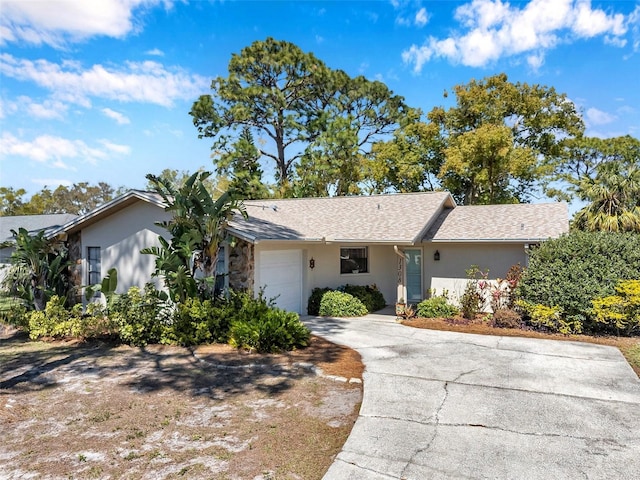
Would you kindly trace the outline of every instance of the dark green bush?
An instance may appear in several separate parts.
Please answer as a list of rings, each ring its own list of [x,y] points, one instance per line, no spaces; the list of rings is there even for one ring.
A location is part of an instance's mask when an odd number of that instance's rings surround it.
[[[529,264],[519,284],[517,293],[521,299],[529,304],[560,308],[566,322],[573,325],[581,324],[585,333],[597,333],[603,329],[593,318],[592,307],[592,299],[615,295],[615,287],[620,280],[630,280],[640,278],[640,237],[637,233],[583,232],[576,231],[558,238],[544,242],[536,249],[532,250]]]
[[[118,327],[119,336],[122,342],[132,345],[143,346],[153,343],[171,343],[172,337],[170,330],[170,310],[165,301],[160,297],[152,284],[146,284],[144,291],[137,287],[131,287],[126,294],[119,295],[112,303],[109,313],[112,320]]]
[[[459,313],[459,309],[453,305],[449,304],[446,298],[441,296],[437,296],[422,301],[418,304],[416,313],[418,317],[427,318],[445,318],[454,316]]]
[[[341,290],[359,299],[365,306],[368,312],[374,312],[386,307],[386,302],[383,295],[378,289],[376,285],[370,285],[364,286],[352,285],[346,284]]]
[[[197,298],[188,298],[184,303],[177,304],[173,316],[173,320],[163,337],[163,342],[188,346],[215,342],[226,343],[228,339],[230,324],[233,317],[236,313],[233,301],[222,297],[211,300],[201,300]]]
[[[307,314],[315,316],[319,315],[320,305],[323,295],[328,292],[333,290],[325,286],[325,288],[314,288],[310,297],[308,301]]]
[[[307,346],[309,341],[310,333],[306,326],[299,319],[298,314],[271,307],[267,307],[259,317],[247,315],[239,315],[243,318],[232,321],[229,333],[229,342],[232,346],[264,353],[275,353]]]
[[[359,299],[347,293],[336,291],[328,291],[322,297],[319,311],[319,315],[324,316],[350,317],[366,315],[368,312],[366,307]]]
[[[343,286],[333,289],[327,287],[323,288],[314,288],[308,302],[307,311],[309,315],[320,315],[320,304],[325,293],[333,291],[337,291],[349,294],[360,300],[367,310],[367,313],[379,310],[386,306],[386,302],[383,295],[379,290],[376,285],[371,285],[363,286],[347,284]]]

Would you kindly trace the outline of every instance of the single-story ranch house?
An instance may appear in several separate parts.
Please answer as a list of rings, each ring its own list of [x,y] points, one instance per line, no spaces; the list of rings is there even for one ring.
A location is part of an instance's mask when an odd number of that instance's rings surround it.
[[[528,248],[550,238],[555,238],[568,231],[568,209],[565,203],[457,206],[449,192],[418,193],[320,198],[249,200],[244,202],[249,219],[234,217],[227,226],[229,240],[220,256],[218,271],[227,274],[224,281],[232,288],[250,290],[257,294],[263,287],[267,298],[276,297],[275,303],[282,308],[304,314],[308,298],[315,287],[337,287],[344,284],[377,285],[389,304],[402,298],[409,303],[419,303],[433,288],[439,295],[445,288],[453,298],[461,294],[466,283],[466,271],[472,264],[489,271],[492,278],[503,277],[513,264],[526,265]],[[118,291],[123,292],[133,285],[141,286],[152,279],[154,256],[140,254],[140,249],[158,244],[158,236],[168,234],[154,223],[170,218],[158,194],[133,190],[65,224],[52,233],[68,242],[71,257],[75,262],[75,284],[82,285],[97,283],[111,267],[118,269]]]

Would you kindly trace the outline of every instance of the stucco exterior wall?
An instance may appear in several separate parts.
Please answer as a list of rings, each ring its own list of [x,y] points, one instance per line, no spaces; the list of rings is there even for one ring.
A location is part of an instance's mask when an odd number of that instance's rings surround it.
[[[344,284],[361,285],[369,285],[376,284],[388,304],[394,303],[396,298],[397,266],[397,258],[391,245],[372,245],[360,244],[356,245],[335,243],[327,244],[318,244],[287,242],[267,242],[256,245],[254,258],[259,259],[259,252],[273,250],[298,249],[302,250],[303,305],[304,309],[312,290],[317,287],[329,287],[334,288]],[[369,267],[369,273],[345,274],[340,274],[340,247],[362,247],[368,247]],[[259,265],[256,265],[256,282],[254,286],[256,292],[260,289]],[[312,257],[315,265],[313,269],[310,268],[309,263]]]
[[[526,266],[527,258],[526,251],[523,244],[493,243],[476,244],[460,243],[432,243],[424,245],[424,281],[425,293],[434,288],[437,295],[442,294],[443,289],[447,290],[451,299],[455,301],[462,295],[467,282],[466,272],[472,265],[476,265],[483,271],[489,270],[489,279],[504,278],[510,267],[519,263],[522,267]],[[440,255],[440,261],[434,261],[434,254],[437,249]]]
[[[158,236],[167,236],[168,232],[153,223],[157,221],[169,220],[170,216],[161,208],[149,203],[140,201],[103,219],[98,222],[83,229],[81,237],[82,253],[82,282],[88,282],[88,274],[87,251],[88,247],[101,247],[101,274],[104,278],[109,269],[116,268],[118,272],[118,280],[117,293],[124,293],[132,286],[142,287],[148,282],[153,282],[159,289],[162,285],[161,279],[151,277],[154,270],[154,256],[141,254],[140,250],[147,247],[159,245]]]

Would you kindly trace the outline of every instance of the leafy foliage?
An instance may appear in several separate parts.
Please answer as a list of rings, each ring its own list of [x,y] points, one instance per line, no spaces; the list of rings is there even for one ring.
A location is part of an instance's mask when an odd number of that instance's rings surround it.
[[[457,315],[459,312],[458,308],[453,305],[449,304],[446,298],[442,296],[435,296],[424,300],[417,305],[416,313],[418,317],[427,318],[448,318]]]
[[[371,285],[363,286],[347,284],[334,289],[328,287],[320,288],[314,288],[308,300],[307,311],[308,315],[320,315],[320,307],[322,299],[325,293],[333,291],[345,292],[360,300],[367,310],[366,314],[372,312],[382,309],[387,305],[383,295],[379,290],[376,285]]]
[[[410,109],[381,82],[368,80],[362,76],[351,78],[343,71],[330,69],[320,60],[291,43],[268,38],[264,41],[256,41],[231,58],[228,68],[229,77],[216,77],[212,82],[212,94],[202,96],[194,103],[190,113],[200,136],[213,138],[214,162],[220,171],[228,168],[228,148],[246,127],[257,137],[267,141],[259,147],[260,159],[273,162],[279,195],[287,196],[304,190],[304,195],[326,195],[330,191],[335,194],[357,193],[360,176],[359,164],[367,153],[373,141],[393,132]]]
[[[23,189],[16,190],[12,188],[0,187],[0,215],[22,215],[67,213],[79,215],[86,213],[114,198],[114,195],[119,193],[124,189],[120,188],[117,192],[111,186],[101,181],[96,185],[91,185],[85,181],[70,186],[60,185],[53,191],[46,187],[36,193],[26,202],[22,198],[27,192]]]
[[[581,322],[585,332],[597,332],[600,326],[595,323],[591,312],[593,299],[615,295],[615,285],[621,280],[631,280],[640,278],[640,235],[631,233],[610,233],[600,232],[592,233],[575,231],[556,239],[549,240],[541,244],[539,248],[532,250],[529,265],[524,274],[518,289],[518,296],[528,304],[559,308],[568,323]]]
[[[640,156],[636,162],[627,166],[615,162],[598,165],[595,179],[584,177],[577,187],[579,198],[591,202],[576,214],[572,226],[578,230],[593,231],[620,232],[627,231],[640,233]]]
[[[275,308],[269,308],[259,317],[251,317],[233,321],[229,333],[229,344],[235,347],[265,353],[273,353],[291,350],[302,347],[308,346],[310,333],[306,326],[299,320],[299,316],[295,313]]]
[[[81,304],[76,304],[69,310],[65,308],[63,298],[54,295],[47,303],[45,309],[41,311],[33,311],[26,314],[27,328],[31,339],[36,339],[44,337],[57,338],[75,337],[80,338],[92,338],[115,335],[116,327],[110,320],[99,304],[92,304],[88,306],[87,311],[83,313],[83,308]]]
[[[523,83],[511,83],[505,74],[499,74],[477,81],[473,80],[467,84],[454,87],[457,105],[447,110],[437,106],[429,112],[428,117],[440,130],[434,143],[443,145],[444,160],[438,174],[443,187],[450,191],[458,203],[466,204],[517,203],[528,199],[535,183],[544,179],[553,172],[550,162],[559,156],[565,139],[580,135],[584,127],[574,104],[563,94],[558,94],[553,88]]]
[[[324,294],[333,290],[328,287],[321,288],[317,287],[313,289],[308,301],[307,310],[307,314],[315,316],[319,315],[321,301]]]
[[[131,345],[142,346],[152,343],[169,343],[164,341],[171,321],[170,310],[167,304],[158,294],[153,285],[149,282],[142,291],[139,287],[131,287],[126,294],[119,295],[111,306],[109,314],[111,319],[118,328],[119,336],[122,341]]]
[[[350,317],[366,315],[368,312],[364,304],[358,299],[350,294],[338,291],[329,291],[324,294],[320,303],[319,315],[324,316],[346,317]]]
[[[67,276],[68,260],[67,249],[62,243],[46,237],[43,230],[32,236],[25,228],[19,228],[18,232],[12,229],[12,234],[15,241],[15,249],[10,258],[11,266],[3,280],[3,285],[10,293],[19,297],[30,303],[37,310],[43,310],[48,299],[55,294],[64,299],[69,291],[69,284]]]
[[[463,294],[460,299],[462,313],[464,318],[471,320],[475,319],[477,314],[482,311],[485,301],[482,291],[485,285],[487,285],[488,271],[483,271],[476,265],[472,265],[466,272],[468,279]],[[482,290],[480,287],[482,285]]]
[[[361,301],[367,309],[368,313],[378,311],[386,306],[386,302],[382,294],[376,285],[365,285],[367,286],[351,285],[348,284],[343,287],[338,289],[353,296]]]
[[[640,332],[640,280],[626,280],[620,282],[616,287],[616,295],[599,298],[593,300],[593,312],[595,321],[609,328],[617,333],[621,332],[626,335],[631,335]]]
[[[583,316],[566,316],[559,306],[548,306],[540,304],[533,304],[519,299],[516,303],[517,307],[522,311],[525,322],[529,325],[540,330],[554,332],[558,332],[564,334],[578,334],[583,332],[584,326]]]
[[[226,237],[225,224],[237,212],[246,217],[246,212],[241,202],[233,191],[226,192],[214,201],[203,182],[212,174],[208,172],[195,172],[183,185],[174,186],[171,181],[151,175],[147,175],[148,180],[167,205],[166,210],[173,213],[172,220],[157,223],[171,234],[171,240],[160,238],[160,247],[143,248],[142,253],[155,255],[156,259],[155,276],[162,276],[174,302],[182,303],[188,298],[199,296],[203,298],[214,296],[213,286],[215,285],[216,268],[220,245]]]

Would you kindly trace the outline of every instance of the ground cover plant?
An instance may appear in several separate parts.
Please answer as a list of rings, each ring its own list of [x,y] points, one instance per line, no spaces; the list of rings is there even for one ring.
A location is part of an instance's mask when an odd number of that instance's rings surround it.
[[[238,350],[221,343],[192,348],[156,345],[136,347],[93,341],[29,341],[24,333],[0,326],[0,415],[2,474],[10,478],[154,478],[224,479],[289,478],[320,479],[342,447],[357,416],[362,393],[360,383],[339,382],[316,374],[307,365],[316,365],[327,374],[362,379],[363,366],[356,352],[313,336],[308,348],[284,354],[260,355]]]

